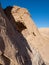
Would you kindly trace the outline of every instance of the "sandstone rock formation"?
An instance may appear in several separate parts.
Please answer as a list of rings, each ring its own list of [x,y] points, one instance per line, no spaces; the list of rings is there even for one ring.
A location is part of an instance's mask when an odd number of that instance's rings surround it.
[[[45,64],[49,65],[48,64],[44,62],[48,62],[49,64],[48,60],[49,56],[44,57],[46,56],[44,56],[45,54],[45,53],[44,51],[44,55],[43,55],[44,47],[43,43],[47,43],[46,42],[48,43],[40,33],[38,30],[38,29],[35,25],[31,18],[29,13],[28,12],[25,8],[21,8],[17,6],[12,6],[14,7],[7,7],[3,12],[3,10],[0,6],[0,65],[47,65]],[[43,49],[41,52],[42,47]]]
[[[18,30],[25,38],[29,44],[30,47],[33,47],[39,50],[40,53],[44,60],[45,61],[49,63],[49,52],[48,54],[49,50],[48,51],[49,47],[49,39],[48,39],[41,34],[40,33],[38,29],[35,25],[28,12],[26,9],[15,6],[13,7],[8,7],[4,10],[6,15],[10,21],[11,22],[12,21],[13,26],[14,24],[14,28]],[[23,24],[24,26],[23,28],[22,26]],[[47,51],[48,52],[45,51],[46,49]],[[8,13],[7,14],[7,12],[8,12]],[[20,25],[21,24],[21,27]],[[41,52],[41,50],[42,50],[42,51]]]

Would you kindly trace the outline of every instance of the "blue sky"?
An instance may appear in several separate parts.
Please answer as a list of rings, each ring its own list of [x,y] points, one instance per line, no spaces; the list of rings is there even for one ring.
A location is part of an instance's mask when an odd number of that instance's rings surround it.
[[[37,26],[38,27],[49,27],[49,0],[0,0],[1,3],[3,8],[5,8],[10,5],[13,6],[11,5],[15,5],[23,7],[28,9],[30,13],[32,18]]]

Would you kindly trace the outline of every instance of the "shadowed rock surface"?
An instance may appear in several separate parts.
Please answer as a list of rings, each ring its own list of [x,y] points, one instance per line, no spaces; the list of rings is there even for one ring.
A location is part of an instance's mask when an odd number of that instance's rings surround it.
[[[29,14],[27,10],[23,8],[17,7],[19,6],[15,6],[13,7],[7,7],[4,11],[0,6],[0,65],[44,65],[48,64],[44,62],[46,61],[43,59],[45,59],[42,54],[41,47],[39,45],[42,45],[43,42],[40,41],[43,41],[43,38],[39,32],[37,27],[36,27]],[[37,47],[39,46],[40,48]]]

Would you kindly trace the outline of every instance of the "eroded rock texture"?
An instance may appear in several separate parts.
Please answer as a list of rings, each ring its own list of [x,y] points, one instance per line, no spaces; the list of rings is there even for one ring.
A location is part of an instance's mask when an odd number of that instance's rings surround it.
[[[32,39],[37,36],[38,39],[38,36],[37,35],[41,36],[38,34],[40,34],[37,28],[34,27],[36,27],[32,21],[29,14],[27,10],[23,8],[22,9],[19,7],[15,6],[13,7],[9,7],[3,11],[3,10],[0,6],[0,65],[46,65],[39,53],[37,49],[32,45],[34,43],[30,41],[34,40]],[[35,32],[37,33],[34,33]]]
[[[40,30],[41,32],[41,28],[39,31],[38,29],[31,18],[29,12],[28,14],[28,10],[24,8],[21,8],[17,6],[12,6],[14,7],[7,7],[4,11],[7,17],[10,21],[14,27],[14,29],[18,31],[18,32],[22,34],[27,41],[30,47],[38,49],[38,50],[40,53],[45,62],[48,62],[49,64],[49,49],[48,51],[49,47],[49,35],[48,37],[49,34],[46,33],[49,33],[48,30],[44,30],[46,31],[42,30],[45,32],[41,34]],[[8,12],[8,13],[7,14],[7,12]],[[46,36],[45,37],[45,35],[46,35]]]

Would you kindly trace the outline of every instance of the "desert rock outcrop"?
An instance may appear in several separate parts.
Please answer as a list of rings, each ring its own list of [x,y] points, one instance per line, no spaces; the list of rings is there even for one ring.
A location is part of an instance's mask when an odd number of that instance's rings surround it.
[[[8,7],[4,10],[7,17],[10,20],[10,23],[12,21],[12,24],[13,24],[14,28],[17,29],[18,32],[21,33],[25,38],[29,44],[30,47],[34,47],[35,48],[38,49],[43,59],[44,59],[44,61],[48,62],[49,63],[49,53],[48,52],[49,52],[48,48],[49,49],[49,38],[48,39],[42,35],[34,23],[33,20],[31,19],[30,14],[28,13],[28,10],[24,8],[21,8],[16,6],[13,6],[13,7]],[[9,12],[8,14],[7,12]],[[47,51],[45,51],[46,49]],[[24,25],[24,26],[23,25]],[[23,26],[23,27],[22,26]]]
[[[7,7],[4,11],[0,6],[0,65],[47,65],[44,63],[49,61],[47,60],[46,62],[46,59],[47,57],[44,58],[44,56],[41,50],[42,48],[42,44],[46,42],[45,41],[44,37],[42,37],[42,36],[38,30],[38,29],[35,25],[31,18],[29,13],[28,12],[25,8],[21,8],[17,6],[13,6],[15,7]]]

